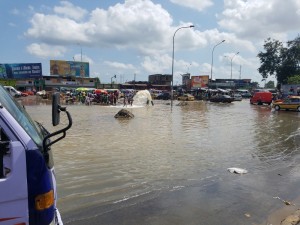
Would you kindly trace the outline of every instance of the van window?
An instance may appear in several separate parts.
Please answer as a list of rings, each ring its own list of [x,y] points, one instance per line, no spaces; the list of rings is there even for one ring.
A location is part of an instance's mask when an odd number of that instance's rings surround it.
[[[12,98],[5,90],[1,85],[0,88],[0,104],[6,108],[9,112],[23,128],[26,132],[33,140],[35,142],[37,146],[42,147],[42,145],[43,137],[40,129],[36,124],[30,117],[21,105]]]

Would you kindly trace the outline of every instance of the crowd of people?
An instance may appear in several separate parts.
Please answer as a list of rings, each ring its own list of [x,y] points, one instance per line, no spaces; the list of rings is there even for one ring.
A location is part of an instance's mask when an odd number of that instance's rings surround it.
[[[135,92],[129,92],[121,93],[121,92],[117,90],[108,92],[108,91],[77,91],[73,92],[69,91],[62,95],[62,97],[64,100],[66,104],[72,104],[76,102],[79,102],[83,104],[90,105],[93,103],[95,103],[103,105],[117,105],[117,104],[120,99],[120,103],[121,105],[123,101],[123,107],[125,107],[128,105],[132,106],[134,99]]]
[[[93,102],[96,103],[106,105],[116,105],[119,98],[119,93],[118,91],[110,92],[98,92],[92,91],[94,92],[84,91],[80,91],[78,92],[66,92],[64,96],[65,102],[68,104],[78,102],[80,102],[87,105],[91,105]]]

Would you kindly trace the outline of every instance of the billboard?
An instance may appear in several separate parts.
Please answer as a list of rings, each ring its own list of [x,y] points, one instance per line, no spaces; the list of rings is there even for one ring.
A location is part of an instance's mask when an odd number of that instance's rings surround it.
[[[22,78],[20,79],[33,78],[38,78],[42,77],[42,67],[41,63],[22,63],[18,64],[0,64],[0,78],[6,78],[15,79]]]
[[[70,76],[83,77],[89,77],[89,63],[87,62],[67,61],[59,60],[50,60],[50,75]]]
[[[203,75],[199,76],[192,76],[191,79],[191,88],[200,88],[207,87],[209,80],[209,75]]]

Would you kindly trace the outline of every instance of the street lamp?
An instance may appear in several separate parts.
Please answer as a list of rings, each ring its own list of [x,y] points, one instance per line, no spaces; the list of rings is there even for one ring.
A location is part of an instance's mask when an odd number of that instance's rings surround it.
[[[175,36],[178,30],[185,28],[192,28],[195,26],[193,25],[189,25],[191,26],[186,26],[180,27],[174,32],[173,39],[173,44],[172,59],[172,76],[171,91],[171,108],[173,104],[173,88],[174,72],[174,44]]]
[[[213,66],[213,55],[215,47],[216,47],[226,41],[224,40],[223,40],[217,44],[213,47],[212,54],[211,67],[211,75],[210,79],[212,80],[212,76]]]
[[[238,51],[236,54],[231,57],[231,80],[232,78],[232,62],[234,57],[240,53]]]
[[[82,61],[82,47],[81,43],[77,43],[80,47],[80,56],[81,60],[80,71],[80,77],[84,77],[85,76],[84,71],[84,69]],[[75,59],[74,60],[75,62]]]
[[[112,87],[112,79],[117,77],[116,76],[115,74],[112,78],[111,76],[111,89]]]

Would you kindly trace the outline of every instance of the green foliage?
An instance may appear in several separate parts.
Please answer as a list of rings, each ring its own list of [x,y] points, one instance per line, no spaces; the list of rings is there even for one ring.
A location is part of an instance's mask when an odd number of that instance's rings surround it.
[[[289,77],[287,83],[290,84],[300,84],[300,75],[294,75],[296,76]]]
[[[16,85],[16,80],[14,79],[1,78],[0,80],[0,84],[1,84],[5,86],[11,86],[15,87]]]
[[[288,41],[286,47],[283,46],[282,42],[268,38],[265,42],[264,46],[265,52],[259,52],[258,56],[262,65],[257,69],[264,79],[268,78],[270,76],[276,76],[278,83],[287,84],[288,78],[298,74],[300,74],[300,36],[299,36],[292,41]]]
[[[273,81],[269,81],[265,84],[265,88],[267,88],[271,89],[275,88],[275,82]]]
[[[254,88],[258,88],[259,87],[259,83],[254,81],[255,82],[251,82],[252,87]]]

